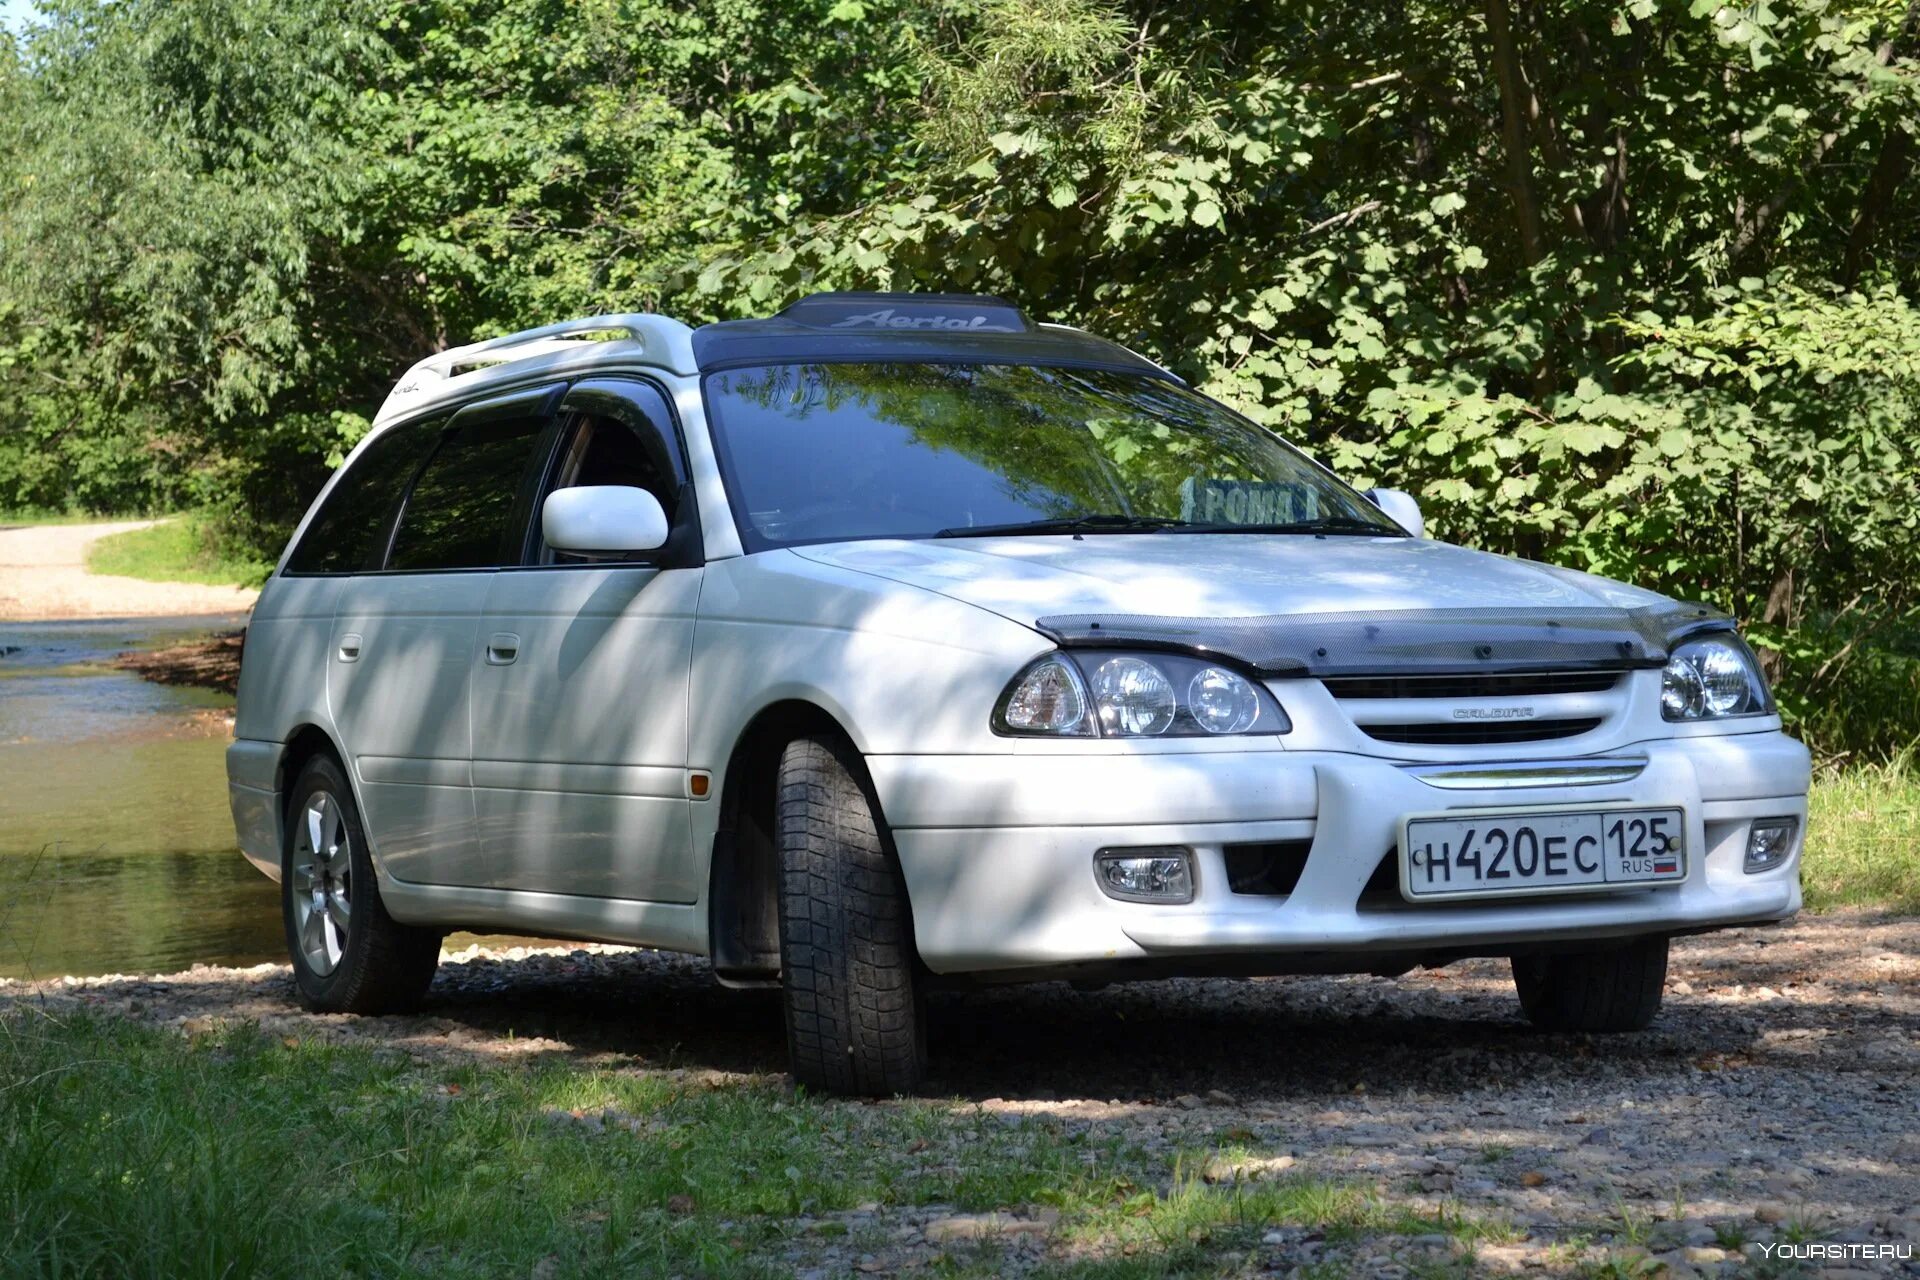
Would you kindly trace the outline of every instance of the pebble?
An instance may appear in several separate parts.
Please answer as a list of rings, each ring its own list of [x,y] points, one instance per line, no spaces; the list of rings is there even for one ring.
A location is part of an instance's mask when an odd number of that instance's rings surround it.
[[[1653,1255],[1652,1261],[1658,1264],[1664,1271],[1665,1275],[1676,1280],[1680,1280],[1698,1274],[1681,1249]]]
[[[1250,1157],[1234,1159],[1218,1156],[1210,1157],[1202,1168],[1202,1180],[1211,1183],[1249,1182],[1272,1179],[1293,1168],[1297,1162],[1291,1154],[1269,1157]]]
[[[1019,1217],[998,1213],[956,1215],[930,1221],[923,1227],[925,1238],[932,1243],[944,1243],[1026,1235],[1047,1235],[1058,1222],[1058,1211],[1043,1210],[1030,1217]]]
[[[1524,1246],[1509,1244],[1482,1244],[1475,1251],[1475,1260],[1484,1271],[1495,1273],[1517,1273],[1525,1270],[1533,1259],[1533,1252]]]

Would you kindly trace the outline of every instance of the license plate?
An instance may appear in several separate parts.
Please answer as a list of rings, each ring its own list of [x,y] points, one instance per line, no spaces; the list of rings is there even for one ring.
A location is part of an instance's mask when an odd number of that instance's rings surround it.
[[[1409,901],[1559,892],[1582,892],[1683,880],[1686,874],[1685,821],[1680,808],[1574,812],[1477,813],[1411,818],[1404,823],[1400,865],[1402,895]]]

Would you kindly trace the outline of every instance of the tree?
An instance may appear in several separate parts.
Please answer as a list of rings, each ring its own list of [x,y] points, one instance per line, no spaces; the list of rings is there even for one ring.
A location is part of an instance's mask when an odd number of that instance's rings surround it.
[[[1915,336],[1917,0],[1778,0],[1741,8],[1706,0],[1490,0],[1474,13],[1415,0],[1360,6],[1301,0],[1159,5],[1143,0],[721,0],[695,7],[664,0],[59,0],[45,29],[0,59],[0,356],[15,372],[0,393],[0,502],[217,502],[241,537],[273,545],[406,363],[433,348],[567,315],[654,306],[694,319],[762,313],[823,287],[979,289],[1127,342],[1361,479],[1417,490],[1441,535],[1493,549],[1549,557],[1726,606],[1752,625],[1796,697],[1827,703],[1868,657],[1917,645]],[[1920,720],[1920,660],[1900,668]]]

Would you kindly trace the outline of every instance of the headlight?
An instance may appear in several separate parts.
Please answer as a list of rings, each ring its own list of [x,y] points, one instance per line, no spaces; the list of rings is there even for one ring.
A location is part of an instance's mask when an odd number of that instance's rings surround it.
[[[1094,670],[1089,684],[1103,733],[1108,736],[1159,736],[1172,725],[1179,711],[1179,704],[1173,686],[1159,667],[1144,658],[1120,656],[1104,660]]]
[[[1663,717],[1670,721],[1699,721],[1725,717],[1771,713],[1774,708],[1769,690],[1755,658],[1742,640],[1728,632],[1686,642],[1675,649],[1663,672],[1661,703]]]
[[[1019,736],[1200,737],[1287,733],[1292,726],[1281,707],[1263,688],[1227,667],[1180,655],[1087,652],[1050,654],[1027,667],[1007,688],[994,712],[993,727],[998,734]]]
[[[995,731],[1021,735],[1056,736],[1092,736],[1096,734],[1082,678],[1076,666],[1057,653],[1032,664],[1008,687],[994,716]]]

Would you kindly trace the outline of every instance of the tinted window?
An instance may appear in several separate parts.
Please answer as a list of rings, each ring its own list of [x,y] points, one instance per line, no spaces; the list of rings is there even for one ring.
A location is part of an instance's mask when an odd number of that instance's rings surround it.
[[[518,494],[546,420],[529,418],[463,428],[444,438],[406,500],[387,567],[396,570],[479,568],[519,562],[520,524],[515,518]]]
[[[652,426],[641,428],[612,417],[585,417],[579,420],[567,447],[560,457],[552,490],[590,486],[627,486],[646,490],[659,501],[670,525],[674,519],[679,490],[663,440]],[[605,559],[609,557],[557,551],[541,539],[546,562],[571,563]]]
[[[289,573],[343,573],[364,570],[377,556],[376,540],[384,539],[391,516],[405,487],[429,450],[436,444],[445,419],[395,428],[371,441],[336,486],[288,561]]]
[[[560,487],[618,485],[642,488],[652,493],[671,517],[678,492],[657,436],[650,443],[630,424],[612,419],[589,419],[582,423],[576,443],[578,464]]]
[[[1091,520],[1120,530],[1129,522],[1207,532],[1277,532],[1312,524],[1387,536],[1402,532],[1373,505],[1271,435],[1216,403],[1160,377],[1092,369],[984,364],[835,363],[778,365],[714,372],[706,381],[706,404],[747,548],[860,538],[917,538],[1048,522]]]

